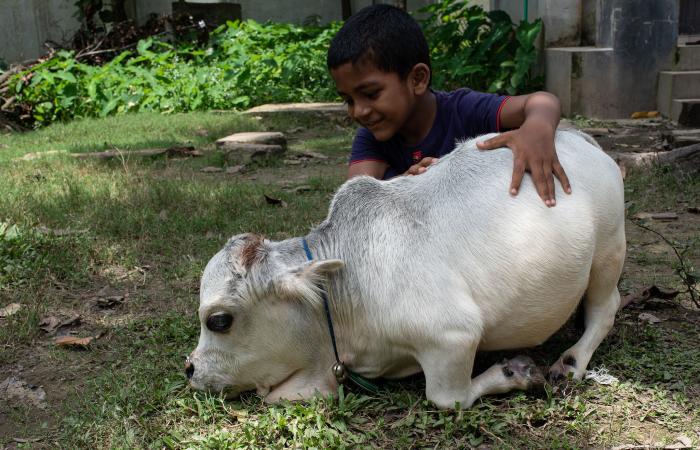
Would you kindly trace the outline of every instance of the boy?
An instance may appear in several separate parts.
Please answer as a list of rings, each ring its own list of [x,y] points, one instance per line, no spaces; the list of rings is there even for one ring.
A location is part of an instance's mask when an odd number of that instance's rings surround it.
[[[530,172],[538,193],[547,206],[555,206],[553,173],[559,179],[565,192],[571,192],[567,177],[557,158],[554,146],[554,134],[560,118],[560,105],[557,97],[544,92],[512,97],[506,97],[463,89],[448,93],[430,90],[431,72],[428,45],[418,23],[405,12],[390,5],[379,4],[364,8],[350,18],[333,39],[329,48],[327,63],[339,94],[347,104],[349,115],[364,128],[359,128],[353,143],[348,176],[368,175],[385,179],[399,175],[417,175],[424,172],[441,157],[453,150],[456,141],[504,129],[513,129],[477,145],[484,150],[507,146],[514,152],[514,166],[510,194],[516,195],[525,170]]]

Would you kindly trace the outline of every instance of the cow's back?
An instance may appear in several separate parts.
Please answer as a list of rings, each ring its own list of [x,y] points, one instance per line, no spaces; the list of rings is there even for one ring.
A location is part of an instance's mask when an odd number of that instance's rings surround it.
[[[508,192],[513,166],[512,152],[508,149],[477,151],[473,140],[462,144],[423,175],[382,182],[365,178],[348,182],[337,192],[327,224],[349,239],[341,248],[352,283],[357,283],[368,316],[396,310],[416,311],[409,321],[408,328],[425,326],[442,327],[476,326],[483,330],[483,349],[529,346],[540,342],[558,329],[575,308],[586,288],[592,262],[598,248],[620,238],[620,227],[624,226],[623,188],[618,168],[610,158],[575,132],[558,132],[556,141],[558,157],[571,182],[573,193],[567,196],[556,182],[557,207],[548,208],[539,197],[529,175],[524,177],[519,194],[513,198]],[[384,316],[384,327],[393,319]],[[407,321],[398,313],[395,319]]]

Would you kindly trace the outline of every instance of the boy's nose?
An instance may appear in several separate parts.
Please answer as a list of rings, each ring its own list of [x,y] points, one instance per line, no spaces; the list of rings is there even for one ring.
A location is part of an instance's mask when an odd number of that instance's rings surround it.
[[[371,109],[366,103],[357,102],[353,107],[352,112],[352,118],[358,121],[363,121],[363,119],[367,119],[370,115]]]

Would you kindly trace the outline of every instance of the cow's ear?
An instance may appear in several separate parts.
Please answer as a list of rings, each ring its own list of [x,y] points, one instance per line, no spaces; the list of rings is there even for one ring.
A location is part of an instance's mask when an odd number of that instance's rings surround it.
[[[236,236],[229,241],[226,246],[229,251],[229,260],[235,271],[241,274],[246,274],[255,265],[263,261],[267,255],[267,252],[264,244],[265,240],[263,236],[249,233]]]
[[[275,294],[281,298],[302,300],[315,304],[320,304],[320,290],[326,287],[322,284],[328,275],[343,268],[344,264],[341,260],[335,259],[330,259],[326,260],[314,260],[286,272],[277,278],[274,283]]]

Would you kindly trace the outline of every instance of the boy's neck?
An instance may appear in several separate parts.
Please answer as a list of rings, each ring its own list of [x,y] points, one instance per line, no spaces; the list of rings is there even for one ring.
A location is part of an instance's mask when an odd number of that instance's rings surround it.
[[[416,98],[416,102],[414,106],[412,114],[408,118],[403,126],[398,133],[407,145],[416,145],[423,141],[429,133],[434,123],[437,112],[437,104],[436,97],[433,91],[429,89],[422,95]]]

